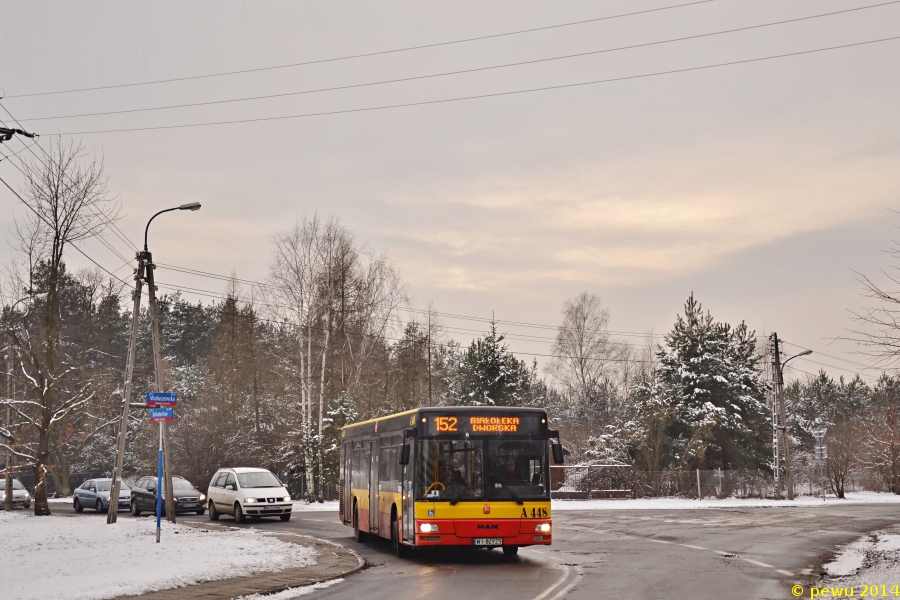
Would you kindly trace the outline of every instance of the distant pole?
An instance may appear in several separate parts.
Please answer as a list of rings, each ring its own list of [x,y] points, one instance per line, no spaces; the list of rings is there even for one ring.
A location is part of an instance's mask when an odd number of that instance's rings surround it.
[[[133,300],[132,319],[127,360],[124,390],[122,401],[122,411],[120,419],[117,443],[117,451],[115,467],[113,472],[110,498],[116,500],[110,502],[107,517],[108,524],[116,523],[117,519],[120,482],[123,470],[126,436],[129,414],[129,403],[132,395],[133,377],[142,288],[145,267],[143,254],[138,252],[137,257],[138,266],[135,272],[135,288],[133,292]]]
[[[699,468],[697,468],[696,471],[697,486],[698,496],[698,500],[702,500],[702,494],[701,490],[700,477]]]
[[[12,471],[14,456],[11,450],[7,450],[6,459],[6,465],[4,503],[6,511],[11,511],[13,507],[13,503],[12,482],[13,478]],[[12,332],[8,332],[7,362],[7,400],[13,399],[13,380],[12,376],[13,360],[12,358],[13,338]],[[7,404],[6,413],[6,423],[7,427],[11,427],[12,422],[11,415],[11,408]],[[10,311],[10,320],[12,316],[12,311]]]
[[[777,332],[770,335],[772,363],[772,443],[774,463],[774,493],[775,499],[781,499],[780,454],[779,431],[780,413],[778,409],[778,386],[777,382],[778,378],[779,364],[777,340]]]

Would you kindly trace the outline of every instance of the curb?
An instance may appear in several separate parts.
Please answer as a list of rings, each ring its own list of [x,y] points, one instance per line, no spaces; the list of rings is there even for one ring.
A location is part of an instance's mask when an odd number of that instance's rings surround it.
[[[117,598],[139,598],[149,600],[232,600],[239,597],[254,594],[269,595],[293,588],[301,587],[349,576],[362,570],[368,566],[365,560],[357,553],[337,543],[301,534],[265,532],[270,536],[287,543],[293,543],[313,547],[317,553],[317,564],[304,567],[291,568],[275,572],[262,572],[253,575],[206,582],[136,595],[122,596]],[[226,525],[217,525],[185,522],[181,525],[216,531],[235,529]]]

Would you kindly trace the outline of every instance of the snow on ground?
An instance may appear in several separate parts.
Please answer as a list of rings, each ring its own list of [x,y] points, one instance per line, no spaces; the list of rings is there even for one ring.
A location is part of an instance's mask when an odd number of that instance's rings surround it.
[[[316,553],[312,548],[280,541],[254,529],[211,531],[162,521],[162,543],[155,544],[155,520],[126,518],[108,526],[104,520],[71,518],[61,516],[35,517],[29,512],[0,513],[0,551],[4,592],[19,600],[44,600],[48,598],[65,598],[73,600],[98,600],[165,589],[197,583],[315,564]]]
[[[290,600],[297,597],[309,594],[321,589],[326,588],[344,581],[344,579],[340,578],[309,585],[295,588],[289,588],[278,593],[265,595],[257,594],[236,598],[235,600]]]
[[[847,493],[845,499],[830,497],[823,501],[821,497],[801,496],[792,501],[787,500],[724,498],[726,499],[705,498],[701,501],[694,499],[670,498],[579,500],[552,500],[552,511],[605,510],[622,510],[659,509],[663,510],[735,508],[742,507],[811,507],[827,505],[840,505],[882,503],[900,503],[900,495],[874,492]]]
[[[886,584],[889,589],[900,582],[900,525],[865,536],[841,548],[833,560],[823,566],[829,577],[827,583],[838,583],[843,587],[856,587]],[[858,595],[863,593],[857,588]]]
[[[337,515],[339,508],[339,501],[327,501],[320,503],[316,502],[312,503],[308,503],[305,501],[294,501],[293,504],[292,512],[333,512]]]

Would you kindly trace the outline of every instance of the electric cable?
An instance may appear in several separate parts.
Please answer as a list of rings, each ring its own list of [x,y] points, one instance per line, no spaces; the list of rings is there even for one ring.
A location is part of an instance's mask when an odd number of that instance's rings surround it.
[[[458,44],[549,30],[657,12],[710,3],[717,0],[699,0],[691,2],[639,11],[533,28],[443,42],[366,53],[279,65],[199,75],[131,83],[100,86],[43,92],[39,92],[4,96],[8,98],[17,98],[63,94],[151,85],[183,81],[227,76],[289,68],[391,54]]]
[[[128,114],[254,101],[367,87],[466,74],[589,56],[705,38],[799,22],[892,5],[900,4],[900,0],[893,0],[883,3],[784,20],[700,34],[586,52],[481,67],[362,83],[305,90],[228,99],[139,108],[65,115],[37,117],[26,117],[21,120],[28,122]]]
[[[135,127],[112,129],[88,130],[46,134],[44,136],[87,135],[180,129],[239,124],[267,122],[326,116],[369,112],[449,103],[510,96],[634,80],[645,79],[660,76],[686,73],[807,55],[830,51],[864,46],[898,40],[900,35],[878,39],[748,59],[626,76],[556,85],[441,99],[328,111],[264,117],[157,126]]]

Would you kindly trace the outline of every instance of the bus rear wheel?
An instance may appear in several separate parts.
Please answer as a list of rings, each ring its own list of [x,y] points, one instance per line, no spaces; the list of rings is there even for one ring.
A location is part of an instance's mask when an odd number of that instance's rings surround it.
[[[518,553],[519,547],[517,546],[503,546],[502,549],[504,556],[510,559],[512,559],[516,557]]]
[[[367,541],[368,535],[364,532],[360,530],[359,523],[358,510],[355,504],[354,506],[353,518],[354,538],[356,542],[363,542]]]

